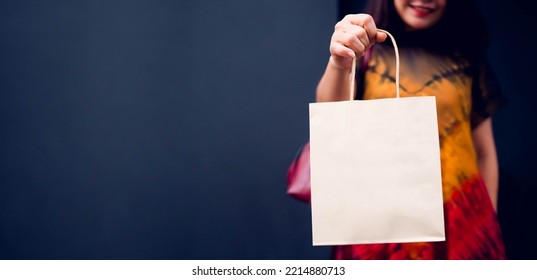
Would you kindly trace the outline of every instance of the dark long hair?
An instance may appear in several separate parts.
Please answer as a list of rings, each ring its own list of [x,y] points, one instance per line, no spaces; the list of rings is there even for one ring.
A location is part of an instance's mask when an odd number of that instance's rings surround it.
[[[365,12],[371,15],[375,20],[377,27],[388,30],[395,36],[399,44],[424,47],[434,51],[451,53],[456,52],[460,53],[469,59],[473,59],[483,53],[488,43],[489,37],[489,33],[485,22],[478,9],[476,2],[473,0],[447,0],[444,14],[440,21],[433,26],[427,29],[414,31],[405,31],[405,24],[399,16],[394,5],[394,0],[370,0],[367,5]]]

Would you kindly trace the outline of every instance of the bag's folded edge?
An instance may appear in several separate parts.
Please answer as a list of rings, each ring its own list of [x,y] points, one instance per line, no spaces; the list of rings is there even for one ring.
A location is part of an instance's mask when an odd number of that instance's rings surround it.
[[[399,243],[404,243],[427,242],[439,242],[446,241],[445,235],[444,237],[429,237],[419,238],[397,239],[386,239],[372,240],[366,241],[362,240],[358,243],[345,242],[331,241],[317,241],[313,240],[313,246],[326,246],[349,245],[373,244]]]

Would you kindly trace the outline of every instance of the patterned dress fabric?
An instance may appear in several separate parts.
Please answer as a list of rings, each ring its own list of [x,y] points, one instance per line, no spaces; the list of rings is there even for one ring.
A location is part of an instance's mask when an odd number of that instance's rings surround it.
[[[417,96],[436,96],[440,146],[446,238],[446,242],[352,245],[338,246],[334,248],[334,258],[339,259],[505,259],[505,251],[497,218],[479,170],[472,138],[472,129],[496,112],[505,102],[493,75],[484,59],[472,63],[461,56],[436,53],[424,49],[412,47],[400,49],[401,68],[400,73],[400,97]],[[357,78],[363,87],[359,92],[359,98],[367,99],[390,98],[395,97],[395,57],[393,48],[384,44],[374,47],[364,71]]]

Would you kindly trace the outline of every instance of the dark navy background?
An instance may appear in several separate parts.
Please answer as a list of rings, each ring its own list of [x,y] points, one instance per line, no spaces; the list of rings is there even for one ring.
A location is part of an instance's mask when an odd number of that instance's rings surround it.
[[[329,247],[311,247],[311,223],[309,206],[285,196],[285,177],[287,168],[298,148],[308,137],[308,103],[314,100],[315,87],[328,60],[328,45],[333,26],[342,13],[359,11],[362,2],[315,0],[277,1],[211,1],[133,0],[71,1],[3,0],[0,4],[0,259],[326,259],[330,257]],[[526,30],[536,24],[524,2],[480,1],[494,35],[488,55],[510,102],[495,118],[495,129],[502,173],[499,212],[511,258],[535,258],[532,226],[536,212],[535,146],[535,66],[537,62]]]

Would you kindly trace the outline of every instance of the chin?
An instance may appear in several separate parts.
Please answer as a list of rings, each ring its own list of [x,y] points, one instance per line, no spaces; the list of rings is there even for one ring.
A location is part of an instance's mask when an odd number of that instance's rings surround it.
[[[428,22],[426,22],[419,20],[415,21],[412,21],[407,24],[408,29],[411,30],[415,30],[426,29],[431,27],[436,23],[432,22],[426,21]]]

